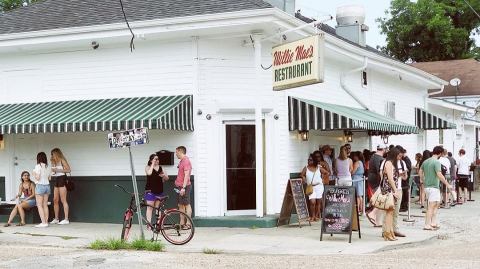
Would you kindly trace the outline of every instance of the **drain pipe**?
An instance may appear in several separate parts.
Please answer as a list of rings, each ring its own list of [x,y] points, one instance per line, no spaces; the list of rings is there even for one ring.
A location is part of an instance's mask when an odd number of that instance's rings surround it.
[[[445,85],[441,85],[441,86],[440,90],[434,92],[428,93],[428,97],[433,96],[431,95],[441,94],[444,90]]]
[[[368,64],[368,58],[366,57],[364,57],[364,63],[362,67],[356,68],[344,73],[342,71],[340,78],[340,84],[342,88],[346,92],[359,104],[364,108],[368,110],[369,110],[368,106],[363,103],[347,86],[345,82],[345,79],[348,74],[355,73],[359,71],[361,71],[367,68]]]

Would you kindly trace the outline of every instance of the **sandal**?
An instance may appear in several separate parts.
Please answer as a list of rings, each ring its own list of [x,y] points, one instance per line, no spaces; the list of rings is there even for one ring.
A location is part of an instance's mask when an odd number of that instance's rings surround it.
[[[5,223],[3,227],[8,227],[12,225],[10,223],[6,223],[6,225]]]
[[[440,226],[438,225],[431,225],[431,227],[435,230],[441,229],[440,228]]]
[[[19,223],[14,226],[25,226],[25,223],[19,222],[21,223]]]

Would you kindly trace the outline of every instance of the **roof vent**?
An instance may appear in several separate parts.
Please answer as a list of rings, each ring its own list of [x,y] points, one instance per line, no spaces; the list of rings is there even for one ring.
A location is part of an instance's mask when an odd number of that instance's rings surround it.
[[[365,10],[363,6],[359,5],[344,5],[346,6],[341,6],[336,9],[336,20],[338,25],[340,26],[347,25],[360,24],[360,25],[364,24],[365,20]]]
[[[368,26],[364,24],[365,20],[365,10],[363,6],[359,5],[345,5],[337,8],[336,13],[336,20],[338,25],[336,27],[336,34],[350,41],[358,44],[364,47],[366,46],[366,34],[365,32],[369,30]]]

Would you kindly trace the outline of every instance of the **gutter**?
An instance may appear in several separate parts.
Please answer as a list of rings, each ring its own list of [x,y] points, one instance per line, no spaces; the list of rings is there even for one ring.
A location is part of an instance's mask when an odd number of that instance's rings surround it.
[[[340,76],[340,85],[345,92],[347,92],[357,103],[361,105],[364,109],[369,110],[368,106],[363,103],[358,96],[355,95],[347,86],[345,82],[345,79],[347,75],[361,71],[367,68],[368,64],[368,58],[366,57],[364,57],[364,62],[362,66],[351,70],[346,72],[342,72]]]
[[[445,85],[441,85],[441,86],[440,90],[429,93],[428,92],[428,97],[430,97],[430,96],[443,93]]]

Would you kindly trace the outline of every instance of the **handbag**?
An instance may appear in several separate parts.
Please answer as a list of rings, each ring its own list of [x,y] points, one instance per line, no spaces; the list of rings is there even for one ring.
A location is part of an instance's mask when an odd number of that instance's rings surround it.
[[[315,170],[313,177],[312,175],[312,180],[309,185],[308,183],[305,189],[305,194],[308,196],[312,194],[313,192],[313,179],[316,173],[316,172]],[[305,168],[308,169],[308,168],[309,167]]]
[[[75,184],[71,176],[71,173],[70,176],[67,176],[67,174],[65,174],[66,179],[65,180],[65,186],[67,190],[67,191],[71,192],[69,191],[74,191],[75,189]]]
[[[389,210],[394,208],[394,198],[393,193],[390,192],[386,190],[383,186],[384,186],[385,176],[383,172],[384,172],[385,167],[384,166],[382,173],[382,179],[379,186],[373,195],[371,199],[371,205],[376,208],[383,210]]]

